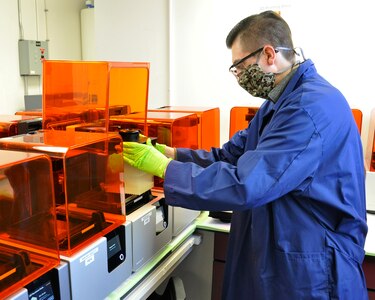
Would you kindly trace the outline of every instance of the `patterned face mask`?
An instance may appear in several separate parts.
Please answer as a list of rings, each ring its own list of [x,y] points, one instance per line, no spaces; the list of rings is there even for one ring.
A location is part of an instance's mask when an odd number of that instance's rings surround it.
[[[275,86],[275,74],[270,72],[271,73],[266,73],[262,70],[258,64],[252,64],[246,69],[242,72],[238,78],[238,84],[254,97],[267,98],[269,93]]]

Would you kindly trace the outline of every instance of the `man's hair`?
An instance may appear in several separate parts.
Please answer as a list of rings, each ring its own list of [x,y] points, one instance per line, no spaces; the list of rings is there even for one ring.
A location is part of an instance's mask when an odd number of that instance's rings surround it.
[[[266,44],[271,44],[274,48],[279,47],[294,48],[290,28],[284,19],[278,14],[272,11],[264,11],[264,12],[254,15],[249,16],[238,23],[229,33],[226,39],[226,46],[230,49],[238,37],[242,47],[250,52],[254,51]],[[292,61],[294,56],[294,51],[282,51],[285,58]]]

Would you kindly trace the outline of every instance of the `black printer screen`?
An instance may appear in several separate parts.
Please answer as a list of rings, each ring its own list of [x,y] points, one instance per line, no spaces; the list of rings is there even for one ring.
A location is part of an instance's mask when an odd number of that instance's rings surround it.
[[[115,236],[109,240],[107,245],[108,249],[108,259],[110,258],[117,253],[121,251],[121,246],[120,239],[118,235]]]
[[[29,300],[53,300],[55,299],[53,290],[52,286],[51,281],[48,280],[40,285],[41,286],[36,287],[36,289],[32,291],[29,291]]]

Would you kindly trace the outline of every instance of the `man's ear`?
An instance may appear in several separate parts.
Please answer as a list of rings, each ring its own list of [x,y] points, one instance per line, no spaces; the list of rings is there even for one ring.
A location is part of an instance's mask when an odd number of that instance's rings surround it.
[[[266,58],[267,64],[272,65],[273,65],[276,57],[276,52],[274,48],[270,45],[268,44],[264,46],[263,50],[265,54]]]

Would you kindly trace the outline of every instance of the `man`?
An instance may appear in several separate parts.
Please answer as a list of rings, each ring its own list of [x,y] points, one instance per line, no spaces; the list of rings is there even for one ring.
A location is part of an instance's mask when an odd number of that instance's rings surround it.
[[[239,84],[254,96],[267,99],[261,107],[247,128],[238,132],[220,149],[213,148],[210,152],[201,150],[175,149],[162,145],[152,146],[133,143],[124,143],[124,160],[130,164],[160,177],[165,177],[164,188],[167,204],[202,210],[233,210],[224,282],[223,299],[367,299],[365,280],[361,266],[364,256],[364,242],[367,231],[364,180],[364,171],[361,140],[349,106],[342,94],[318,74],[311,60],[297,62],[289,27],[279,15],[269,11],[243,19],[229,33],[226,42],[232,53],[233,64],[229,70],[236,76]]]

